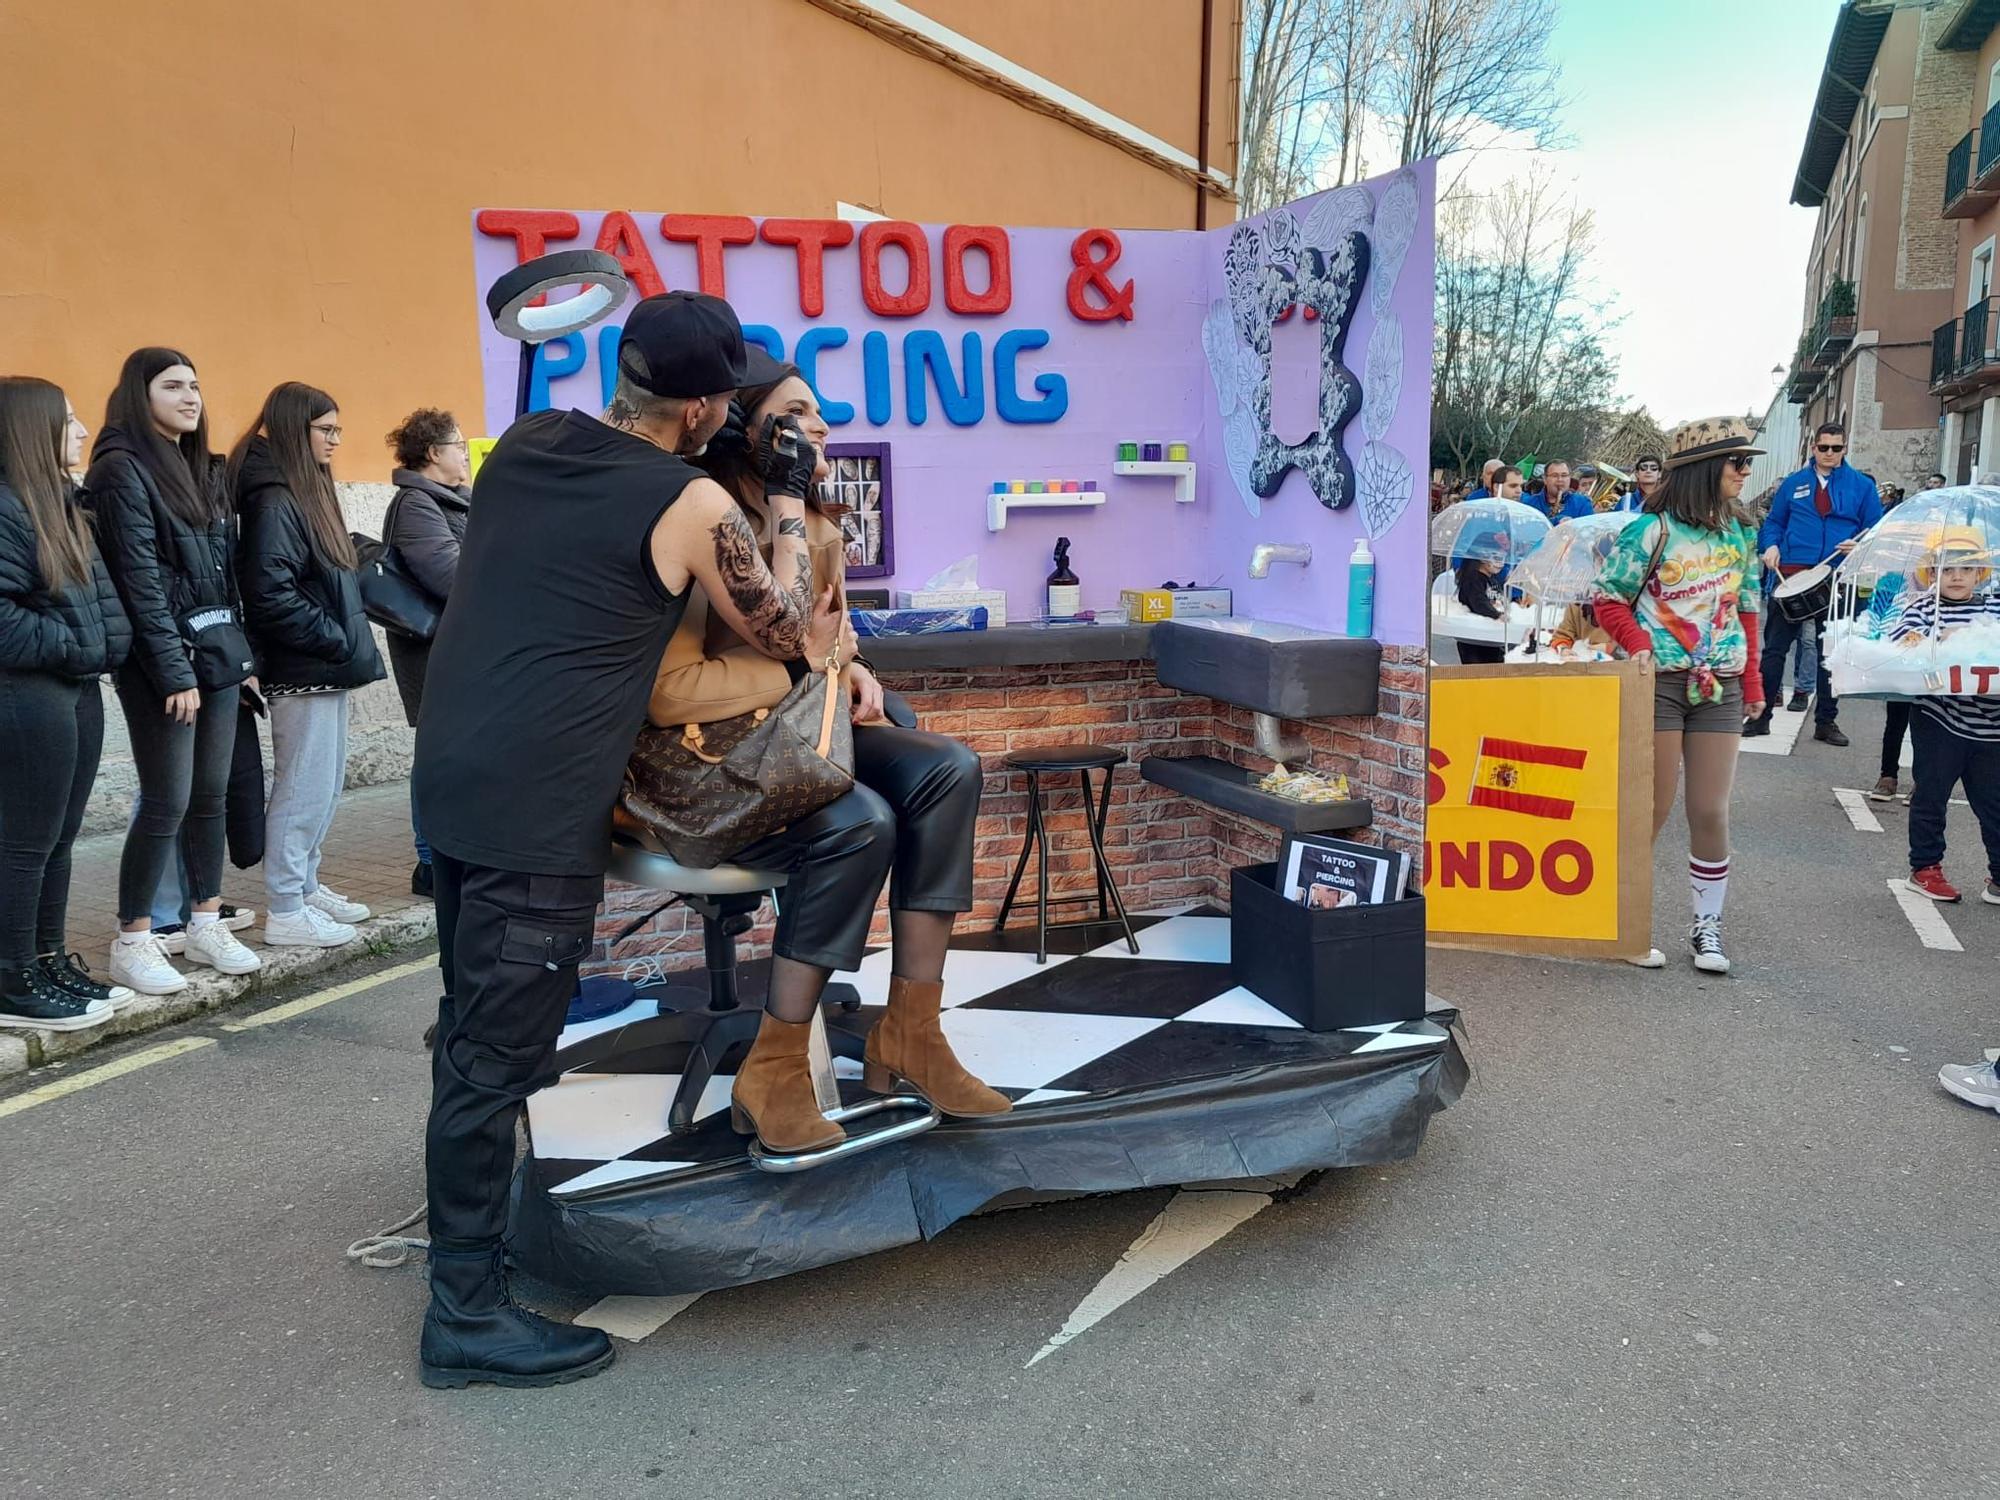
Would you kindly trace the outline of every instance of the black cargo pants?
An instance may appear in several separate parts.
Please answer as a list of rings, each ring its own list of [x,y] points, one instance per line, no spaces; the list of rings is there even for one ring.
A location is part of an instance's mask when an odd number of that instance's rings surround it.
[[[433,1049],[433,1097],[426,1138],[426,1176],[429,1227],[433,1241],[442,1250],[484,1249],[498,1243],[505,1232],[509,1185],[514,1163],[516,1122],[527,1096],[553,1080],[555,1045],[577,987],[577,967],[590,948],[604,877],[535,875],[467,864],[436,850],[433,870],[443,988]]]

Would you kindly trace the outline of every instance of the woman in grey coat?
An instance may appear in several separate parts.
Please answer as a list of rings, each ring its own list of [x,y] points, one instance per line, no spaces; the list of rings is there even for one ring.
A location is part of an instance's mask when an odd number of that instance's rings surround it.
[[[414,411],[387,438],[398,463],[391,480],[398,488],[385,520],[383,543],[397,549],[414,578],[441,602],[449,600],[469,513],[469,446],[451,412],[427,408]],[[387,634],[392,669],[410,726],[418,722],[431,643],[392,632]],[[432,896],[431,852],[421,833],[421,815],[412,795],[412,828],[418,863],[412,875],[413,894]]]

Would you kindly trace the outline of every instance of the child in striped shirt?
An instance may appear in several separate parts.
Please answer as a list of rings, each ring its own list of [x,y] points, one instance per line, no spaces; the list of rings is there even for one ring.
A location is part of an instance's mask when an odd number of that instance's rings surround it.
[[[1910,889],[1939,902],[1958,902],[1962,895],[1944,876],[1946,817],[1952,790],[1962,782],[1979,825],[1988,859],[1988,876],[1981,896],[1985,902],[2000,906],[2000,696],[1920,696],[1911,719],[1915,787],[1910,800]],[[1916,592],[1907,599],[1892,636],[1913,650],[1971,627],[1994,627],[2000,640],[2000,596],[1977,592],[1992,577],[1984,538],[1970,527],[1946,528],[1913,574]]]

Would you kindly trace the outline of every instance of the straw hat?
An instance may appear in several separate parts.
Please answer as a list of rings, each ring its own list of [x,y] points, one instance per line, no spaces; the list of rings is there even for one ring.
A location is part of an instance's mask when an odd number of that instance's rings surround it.
[[[1991,575],[1989,549],[1980,531],[1970,526],[1954,525],[1936,528],[1926,537],[1927,553],[1924,560],[1914,570],[1914,579],[1919,589],[1928,590],[1936,585],[1936,566],[1953,567],[1972,567],[1978,570],[1977,584],[1983,584]]]
[[[1663,467],[1669,471],[1694,462],[1734,455],[1761,455],[1765,450],[1754,446],[1757,434],[1748,421],[1739,416],[1720,416],[1684,423],[1673,430],[1669,437],[1669,449]]]

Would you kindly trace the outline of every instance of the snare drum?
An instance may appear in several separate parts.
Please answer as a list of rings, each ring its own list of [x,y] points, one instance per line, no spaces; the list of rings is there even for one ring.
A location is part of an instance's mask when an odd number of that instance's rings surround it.
[[[1787,620],[1794,623],[1804,623],[1826,618],[1832,602],[1834,588],[1834,566],[1830,563],[1823,563],[1780,581],[1773,595],[1774,608]]]

